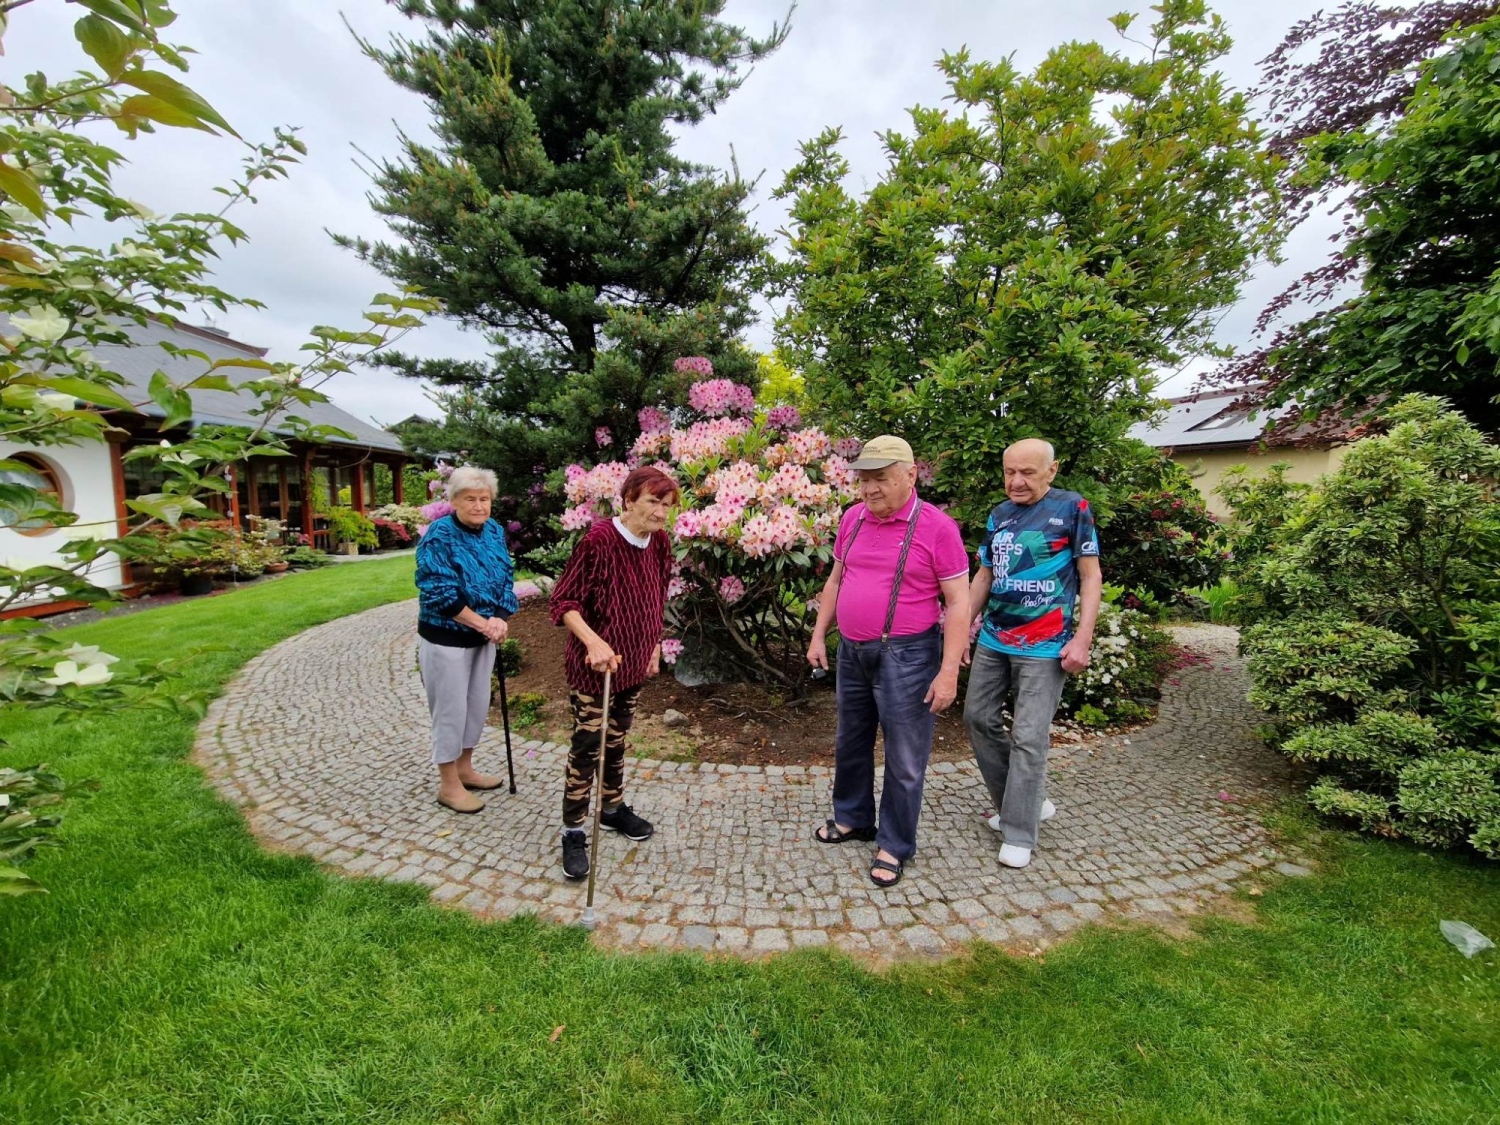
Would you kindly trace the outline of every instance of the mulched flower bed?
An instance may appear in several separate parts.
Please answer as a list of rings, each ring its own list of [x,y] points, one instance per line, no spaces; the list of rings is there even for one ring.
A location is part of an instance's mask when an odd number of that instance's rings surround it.
[[[631,738],[633,753],[655,758],[763,765],[832,765],[836,699],[831,684],[817,684],[805,699],[792,706],[761,685],[730,684],[687,687],[677,683],[668,667],[643,689]],[[529,599],[510,621],[510,636],[520,643],[524,659],[521,673],[507,680],[514,722],[517,712],[515,701],[525,692],[545,696],[535,724],[522,730],[523,736],[566,741],[571,731],[563,666],[565,630],[552,625],[543,599]],[[938,718],[933,760],[965,760],[971,754],[960,700]],[[686,718],[682,724],[668,728],[663,718],[670,708]],[[1065,730],[1058,741],[1081,741],[1084,735]],[[498,695],[492,710],[493,723],[501,722]]]

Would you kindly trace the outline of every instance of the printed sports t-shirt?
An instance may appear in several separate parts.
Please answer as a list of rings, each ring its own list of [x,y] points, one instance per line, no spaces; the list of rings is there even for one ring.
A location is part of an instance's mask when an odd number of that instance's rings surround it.
[[[1036,503],[1022,506],[1008,499],[993,509],[988,519],[985,538],[979,549],[980,564],[992,569],[993,579],[978,641],[984,647],[1007,654],[1041,659],[1058,658],[1072,636],[1079,584],[1076,559],[1081,556],[1099,556],[1099,543],[1091,507],[1083,497],[1073,491],[1050,489]]]

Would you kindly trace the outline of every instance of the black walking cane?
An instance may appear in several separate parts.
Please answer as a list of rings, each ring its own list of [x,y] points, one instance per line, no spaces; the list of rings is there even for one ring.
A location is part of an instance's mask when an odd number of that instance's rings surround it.
[[[594,791],[594,817],[590,850],[590,861],[586,905],[582,920],[583,927],[592,930],[596,923],[593,905],[598,858],[598,842],[602,809],[602,779],[605,762],[606,747],[608,732],[612,671],[606,670],[604,674],[603,712],[600,746],[596,767]]]
[[[510,794],[514,795],[517,791],[514,772],[510,722],[509,723],[507,685],[504,664],[504,649],[497,651],[496,667],[498,674],[505,741]]]

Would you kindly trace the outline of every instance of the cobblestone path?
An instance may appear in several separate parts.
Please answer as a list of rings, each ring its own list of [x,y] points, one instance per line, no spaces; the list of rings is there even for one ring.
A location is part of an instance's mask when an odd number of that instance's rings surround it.
[[[996,863],[997,837],[985,824],[989,800],[972,763],[934,763],[926,787],[919,851],[898,888],[880,891],[868,882],[869,844],[815,844],[810,831],[828,815],[829,767],[758,767],[635,760],[628,767],[626,799],[658,826],[655,837],[639,844],[601,833],[597,942],[623,948],[680,947],[753,956],[823,943],[880,959],[942,955],[976,939],[1016,946],[1041,946],[1089,921],[1120,917],[1146,918],[1199,911],[1249,872],[1279,862],[1257,814],[1264,801],[1287,791],[1285,765],[1250,734],[1256,716],[1244,701],[1245,678],[1231,629],[1194,625],[1178,636],[1211,662],[1185,669],[1167,687],[1158,722],[1147,730],[1053,750],[1048,790],[1059,814],[1045,825],[1031,867],[1017,872]],[[305,853],[347,874],[415,882],[432,888],[433,899],[495,918],[526,911],[564,924],[579,921],[585,890],[561,879],[558,840],[563,747],[516,739],[517,796],[496,790],[481,814],[459,817],[437,805],[427,738],[428,717],[415,664],[414,602],[386,606],[305,631],[251,660],[211,708],[199,732],[196,755],[224,796],[243,807],[254,832],[270,846]],[[481,768],[503,771],[503,733],[488,730],[477,755]]]

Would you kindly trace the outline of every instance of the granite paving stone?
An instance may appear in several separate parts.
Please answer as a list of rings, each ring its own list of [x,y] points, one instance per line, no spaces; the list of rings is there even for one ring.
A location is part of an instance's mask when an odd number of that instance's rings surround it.
[[[983,822],[992,809],[972,760],[934,763],[926,783],[919,850],[900,886],[885,892],[868,883],[869,845],[816,846],[808,834],[829,815],[831,772],[826,766],[733,766],[630,759],[626,799],[658,826],[654,838],[637,844],[606,833],[599,843],[595,941],[618,949],[685,948],[757,956],[827,942],[851,954],[887,958],[955,953],[974,939],[1006,944],[1044,942],[1092,920],[1201,910],[1236,882],[1269,867],[1294,878],[1310,871],[1275,848],[1261,821],[1262,810],[1289,791],[1287,765],[1252,734],[1261,716],[1244,700],[1247,680],[1233,629],[1208,625],[1176,628],[1177,640],[1210,659],[1181,670],[1167,686],[1156,723],[1127,737],[1107,736],[1054,747],[1047,786],[1059,814],[1044,825],[1030,867],[1013,871],[995,863],[996,835]],[[210,707],[199,729],[194,757],[267,845],[312,856],[349,875],[414,883],[434,889],[433,897],[496,919],[526,912],[565,925],[580,921],[585,891],[561,877],[557,820],[565,746],[513,738],[518,792],[488,791],[482,813],[460,817],[437,805],[427,746],[429,720],[415,662],[414,602],[384,606],[304,631],[251,660]],[[504,738],[498,725],[486,730],[475,755],[482,770],[504,770]]]

